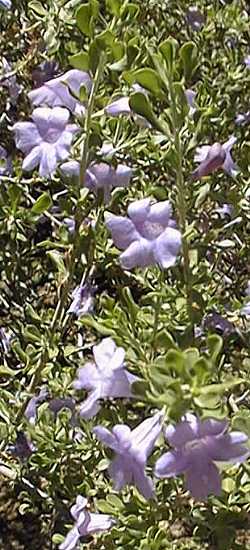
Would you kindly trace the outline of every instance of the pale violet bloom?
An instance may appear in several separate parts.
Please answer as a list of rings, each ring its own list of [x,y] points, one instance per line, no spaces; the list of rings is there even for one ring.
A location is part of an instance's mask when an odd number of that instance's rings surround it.
[[[121,115],[129,116],[133,116],[136,123],[141,127],[149,128],[151,125],[145,118],[139,115],[134,113],[131,108],[129,102],[130,96],[124,96],[115,100],[105,107],[104,111],[108,115],[114,117]],[[140,92],[144,94],[144,95],[148,95],[148,91],[136,83],[132,87],[131,94],[135,92]]]
[[[196,111],[195,102],[196,92],[191,89],[186,89],[184,93],[189,107],[189,114],[192,116],[195,112]]]
[[[242,113],[237,115],[235,121],[237,125],[242,125],[242,126],[246,125],[250,123],[250,111],[245,112],[247,113]]]
[[[241,312],[242,315],[248,317],[250,317],[250,301],[248,302],[242,307]]]
[[[37,419],[37,410],[38,406],[45,402],[47,400],[49,393],[48,394],[48,389],[46,387],[42,387],[38,394],[39,395],[34,395],[29,401],[24,413],[25,417],[28,419],[31,424],[35,424]]]
[[[104,202],[107,203],[110,199],[112,189],[118,187],[126,187],[129,185],[132,175],[132,169],[126,165],[118,164],[115,168],[104,161],[99,163],[91,163],[86,172],[85,182],[84,183],[86,187],[95,193],[99,190],[103,190],[104,196]],[[79,177],[80,169],[80,162],[73,160],[63,163],[60,168],[61,172],[69,177]]]
[[[147,499],[154,497],[154,486],[152,480],[146,475],[145,470],[148,458],[152,452],[156,441],[161,433],[162,428],[163,416],[163,412],[158,412],[152,417],[148,418],[132,430],[127,425],[121,424],[115,425],[111,431],[104,427],[100,426],[96,426],[93,431],[96,436],[103,444],[112,449],[115,453],[115,457],[111,462],[108,470],[110,477],[113,479],[115,491],[120,491],[125,485],[132,485],[136,486],[140,493]]]
[[[122,347],[117,347],[114,341],[110,338],[104,338],[101,343],[93,347],[94,362],[89,362],[79,369],[77,373],[77,378],[74,383],[74,388],[78,390],[83,389],[87,390],[89,394],[85,401],[81,404],[80,411],[80,415],[87,419],[93,417],[100,409],[100,399],[119,398],[128,398],[132,397],[131,385],[137,380],[137,377],[127,371],[124,366],[125,352]]]
[[[197,6],[190,6],[187,11],[186,16],[187,22],[192,29],[192,30],[197,31],[201,30],[201,29],[204,25],[205,21],[205,17],[204,16]]]
[[[174,265],[181,246],[181,235],[179,231],[173,227],[176,223],[171,219],[172,209],[169,201],[164,201],[153,204],[149,198],[140,200],[136,201],[129,205],[128,210],[128,217],[117,216],[109,213],[106,217],[106,225],[111,232],[114,243],[118,248],[124,250],[120,257],[121,264],[124,269],[131,269],[137,266],[142,267],[158,264],[162,268],[168,268]]]
[[[193,180],[197,180],[214,172],[218,169],[222,168],[228,174],[233,177],[238,173],[238,168],[235,164],[231,156],[231,150],[233,146],[237,140],[233,135],[228,141],[221,145],[221,144],[216,142],[212,145],[205,145],[197,148],[195,156],[193,161],[200,163],[197,169],[193,172],[192,176]]]
[[[9,446],[8,450],[15,456],[19,458],[21,461],[25,461],[29,459],[32,454],[36,451],[36,448],[32,441],[28,439],[26,435],[23,431],[18,431],[17,434],[16,439],[14,444]]]
[[[87,499],[78,494],[76,499],[76,503],[71,507],[70,511],[72,516],[75,521],[74,527],[70,530],[65,539],[63,543],[60,543],[59,550],[73,550],[77,547],[81,537],[85,537],[93,534],[98,533],[109,530],[116,523],[115,519],[110,516],[106,514],[92,513],[87,510]]]
[[[10,101],[14,106],[22,90],[22,86],[21,86],[17,83],[17,79],[15,74],[11,74],[13,73],[11,65],[8,62],[4,57],[2,60],[2,73],[0,77],[0,86],[3,86],[8,89]]]
[[[11,9],[12,5],[12,4],[11,0],[0,0],[0,8],[7,9]]]
[[[247,68],[250,68],[250,55],[249,55],[245,57],[244,62]]]
[[[52,107],[62,106],[68,109],[73,113],[82,115],[85,111],[85,107],[69,92],[71,91],[78,96],[79,95],[81,86],[85,87],[88,93],[90,92],[92,85],[92,81],[88,73],[75,69],[73,69],[60,76],[44,83],[41,87],[29,92],[28,96],[33,106],[37,106],[46,105]]]
[[[77,318],[80,318],[85,315],[89,313],[93,312],[94,306],[94,294],[96,289],[90,283],[86,283],[83,285],[78,287],[73,291],[72,295],[73,299],[69,309],[68,309],[67,313],[76,315]]]
[[[155,468],[155,475],[160,478],[166,478],[184,474],[187,488],[195,499],[201,500],[205,500],[209,494],[219,495],[221,491],[221,481],[218,469],[214,462],[220,461],[233,463],[242,462],[247,459],[250,453],[247,447],[243,445],[248,439],[247,435],[241,432],[234,432],[228,433],[228,422],[225,420],[220,421],[210,418],[205,420],[201,420],[194,415],[187,413],[176,426],[170,425],[165,429],[165,436],[168,442],[174,449],[164,454],[157,460]]]
[[[5,148],[0,145],[0,178],[1,180],[1,176],[10,175],[12,174],[12,161],[10,155],[9,156]]]
[[[50,107],[37,108],[33,111],[32,116],[33,122],[19,122],[13,125],[15,136],[16,145],[26,156],[23,162],[23,170],[30,171],[39,165],[39,174],[41,177],[50,176],[55,172],[58,162],[64,160],[68,157],[74,134],[79,130],[78,126],[74,124],[68,124],[70,114],[68,110],[60,107],[49,108]]]

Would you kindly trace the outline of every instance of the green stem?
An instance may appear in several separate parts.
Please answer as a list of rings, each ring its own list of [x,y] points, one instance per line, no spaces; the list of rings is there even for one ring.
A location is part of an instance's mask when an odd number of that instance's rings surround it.
[[[183,151],[180,136],[180,130],[175,95],[171,76],[169,76],[169,88],[173,117],[173,131],[175,150],[178,161],[176,172],[177,201],[177,205],[179,217],[180,228],[182,235],[183,264],[184,278],[186,291],[187,307],[187,312],[190,323],[192,335],[194,335],[194,324],[192,302],[192,276],[190,267],[189,250],[189,246],[186,234],[187,232],[187,210],[185,182],[183,176]]]
[[[81,158],[79,179],[78,192],[78,202],[75,214],[75,235],[68,266],[68,276],[62,288],[61,294],[50,325],[49,330],[48,341],[45,348],[41,354],[36,370],[31,380],[28,390],[28,396],[19,410],[15,421],[16,427],[20,422],[26,409],[31,396],[35,391],[37,386],[41,380],[41,376],[49,358],[49,350],[54,341],[54,337],[62,319],[64,312],[68,295],[74,275],[75,270],[76,260],[79,254],[79,230],[85,215],[85,213],[79,203],[81,187],[84,181],[88,163],[91,122],[94,105],[95,96],[98,88],[103,71],[104,61],[104,54],[101,54],[90,94],[89,99],[85,122],[85,139]]]

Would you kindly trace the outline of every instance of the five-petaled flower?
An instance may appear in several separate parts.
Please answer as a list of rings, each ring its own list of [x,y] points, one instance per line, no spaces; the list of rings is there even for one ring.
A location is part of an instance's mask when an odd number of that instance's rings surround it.
[[[76,503],[71,507],[70,511],[72,516],[75,521],[74,527],[69,531],[63,543],[59,547],[60,550],[74,550],[78,544],[81,537],[88,536],[97,533],[109,530],[115,523],[115,519],[110,516],[106,514],[93,513],[89,512],[86,508],[87,504],[87,499],[78,494],[76,499]]]
[[[128,210],[129,217],[125,217],[114,215],[109,213],[106,217],[106,225],[111,232],[114,243],[118,248],[124,250],[120,257],[121,264],[124,269],[131,269],[136,266],[143,267],[158,264],[163,268],[167,268],[175,264],[181,245],[181,233],[174,227],[175,223],[171,218],[172,210],[169,201],[164,201],[152,204],[150,198],[140,200],[136,201],[129,205]]]
[[[132,397],[131,386],[138,378],[127,371],[124,367],[125,350],[121,347],[117,347],[114,341],[110,338],[105,338],[99,345],[93,346],[93,350],[94,362],[89,362],[78,370],[78,376],[74,384],[75,389],[84,389],[91,392],[80,408],[80,415],[85,418],[91,418],[99,411],[100,407],[99,399],[118,398],[128,398]]]
[[[90,92],[92,85],[92,81],[88,73],[76,69],[72,69],[64,74],[46,82],[40,87],[28,93],[28,96],[33,106],[42,106],[44,105],[52,107],[62,106],[68,109],[73,113],[81,115],[85,112],[85,109],[81,102],[70,93],[72,91],[77,96],[79,95],[81,86],[85,87],[88,93]]]
[[[228,422],[225,420],[220,421],[210,418],[203,421],[198,418],[195,415],[187,413],[183,418],[176,426],[169,425],[165,430],[165,436],[167,440],[175,449],[166,453],[156,462],[155,471],[156,476],[160,478],[166,478],[178,475],[184,473],[185,475],[187,488],[196,499],[201,500],[205,500],[210,493],[219,495],[221,491],[221,482],[218,467],[213,463],[217,461],[230,462],[243,462],[250,454],[248,449],[243,445],[249,439],[243,432],[234,432],[228,433]]]
[[[79,130],[77,124],[68,124],[70,114],[68,110],[60,107],[49,108],[48,106],[43,108],[37,108],[33,111],[32,116],[33,122],[19,122],[14,124],[13,128],[15,135],[16,145],[21,151],[27,155],[23,162],[23,169],[27,171],[33,170],[39,164],[39,175],[43,177],[52,175],[56,169],[59,161],[64,160],[68,157],[74,134]]]
[[[127,425],[121,424],[115,425],[111,431],[101,426],[96,426],[93,430],[94,433],[101,442],[110,448],[115,452],[115,456],[109,467],[109,474],[114,482],[114,489],[119,491],[126,485],[134,485],[146,499],[154,497],[154,488],[152,480],[146,475],[145,471],[147,459],[152,452],[154,445],[162,430],[163,412],[158,412],[152,417],[148,418],[132,430]]]
[[[230,175],[234,177],[238,173],[238,169],[233,160],[231,156],[231,149],[237,140],[233,135],[228,141],[221,145],[221,144],[216,142],[212,145],[205,145],[197,148],[196,155],[195,153],[194,161],[200,163],[197,169],[193,172],[192,176],[193,180],[197,180],[212,173],[221,168]]]
[[[101,163],[92,162],[86,171],[86,175],[84,183],[85,186],[95,193],[102,188],[104,197],[104,202],[107,203],[110,199],[112,189],[118,187],[126,187],[129,185],[132,175],[132,169],[126,165],[122,164],[117,164],[116,168],[105,162],[99,162]],[[61,165],[60,169],[62,173],[69,177],[79,177],[80,169],[80,163],[75,160],[65,162]]]

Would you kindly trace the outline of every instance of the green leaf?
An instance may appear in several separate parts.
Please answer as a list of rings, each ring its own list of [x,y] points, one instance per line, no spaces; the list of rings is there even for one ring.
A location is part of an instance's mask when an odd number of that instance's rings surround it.
[[[162,91],[161,79],[159,77],[157,73],[154,69],[148,68],[144,68],[138,70],[125,72],[123,75],[124,78],[130,85],[136,82],[146,89],[153,93],[156,96],[161,97],[164,95]]]
[[[90,37],[92,36],[93,25],[94,21],[98,15],[99,9],[99,4],[97,0],[90,0],[89,4],[84,4],[77,10],[76,15],[76,19],[77,25],[81,32],[86,35]]]
[[[166,329],[162,329],[156,336],[155,340],[155,344],[159,347],[163,348],[167,350],[168,349],[177,347],[172,336]]]
[[[122,4],[121,0],[106,0],[106,9],[110,11],[112,14],[118,17],[119,17],[121,9]]]
[[[89,57],[87,52],[83,52],[83,51],[69,57],[69,63],[76,69],[78,69],[84,71],[88,71],[89,67]]]
[[[183,67],[186,80],[190,80],[198,65],[198,50],[196,45],[192,42],[187,42],[181,47],[180,52],[180,57]]]
[[[50,196],[48,192],[44,192],[36,201],[33,205],[31,209],[31,212],[34,214],[41,214],[50,208],[52,205],[53,204]]]
[[[160,52],[164,58],[166,62],[169,72],[172,72],[174,63],[176,57],[176,53],[179,47],[178,43],[174,38],[170,37],[169,38],[160,44],[159,49]]]
[[[41,2],[34,0],[30,2],[29,3],[29,9],[33,10],[36,13],[40,16],[43,17],[48,16],[48,11],[46,10]]]
[[[140,92],[136,92],[130,96],[129,103],[132,110],[136,113],[143,117],[151,123],[154,128],[163,133],[168,132],[168,128],[165,124],[160,122],[157,118],[153,111],[150,103],[148,97],[144,94]]]
[[[213,334],[208,336],[207,341],[209,353],[213,362],[216,363],[218,357],[222,350],[223,346],[223,340],[220,336],[216,334]]]

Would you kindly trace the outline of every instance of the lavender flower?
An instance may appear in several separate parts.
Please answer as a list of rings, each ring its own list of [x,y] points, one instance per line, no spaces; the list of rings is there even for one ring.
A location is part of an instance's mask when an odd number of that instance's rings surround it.
[[[204,16],[198,8],[197,6],[190,6],[187,11],[186,16],[187,21],[188,25],[193,29],[191,30],[197,31],[201,30],[205,22],[205,18]]]
[[[131,116],[133,115],[135,121],[139,126],[144,127],[151,127],[151,124],[143,117],[139,115],[134,113],[131,108],[129,102],[130,96],[124,96],[114,101],[106,106],[104,110],[107,115],[114,117],[121,115]],[[138,92],[143,93],[146,95],[148,94],[146,90],[138,84],[136,82],[132,87],[132,92]]]
[[[250,55],[249,55],[245,57],[244,62],[247,68],[250,68]]]
[[[108,530],[115,524],[115,520],[107,514],[91,513],[86,509],[87,503],[87,499],[79,495],[78,495],[76,499],[76,503],[72,506],[70,511],[72,516],[75,521],[74,527],[70,530],[65,539],[63,543],[59,546],[59,550],[74,550],[76,547],[81,537],[90,535]]]
[[[12,173],[12,162],[11,158],[4,147],[0,146],[0,178],[4,175],[11,175]]]
[[[113,427],[112,432],[102,426],[98,426],[93,429],[93,432],[102,443],[112,449],[116,454],[109,467],[109,474],[114,482],[114,489],[119,491],[126,485],[135,485],[144,497],[148,499],[154,496],[154,487],[152,481],[145,473],[147,459],[152,452],[155,443],[160,434],[162,427],[163,414],[158,412],[152,417],[146,419],[132,431],[127,425],[119,424]]]
[[[144,267],[156,264],[163,268],[167,268],[175,264],[181,245],[181,234],[177,229],[173,228],[174,222],[171,218],[172,210],[169,200],[152,204],[150,199],[141,199],[129,205],[128,210],[129,218],[108,214],[106,221],[106,225],[111,232],[114,243],[120,249],[125,250],[120,257],[121,264],[124,269],[131,269],[136,266]]]
[[[80,411],[80,415],[87,419],[93,417],[100,409],[99,399],[112,398],[127,398],[132,397],[131,386],[137,379],[137,377],[128,372],[124,367],[125,352],[123,348],[117,347],[114,341],[110,338],[104,338],[100,344],[93,347],[94,362],[89,362],[83,367],[78,370],[77,378],[74,384],[75,389],[84,389],[91,392],[81,406]]]
[[[36,87],[39,87],[43,85],[46,81],[50,80],[55,77],[58,72],[59,67],[58,63],[54,60],[45,60],[36,67],[32,72],[32,78],[34,83]]]
[[[241,313],[243,316],[250,317],[250,301],[246,303],[241,309]]]
[[[11,0],[0,0],[0,8],[7,9],[11,9],[12,5],[12,4]]]
[[[231,218],[234,209],[232,204],[224,203],[223,204],[215,209],[214,212],[218,213],[219,215],[222,219],[227,217]]]
[[[132,175],[132,170],[127,166],[119,163],[115,168],[104,162],[99,163],[91,163],[86,172],[85,186],[95,193],[100,189],[102,189],[104,193],[104,202],[106,203],[110,200],[111,190],[116,187],[126,187],[129,185]],[[59,169],[68,177],[79,177],[80,165],[78,161],[73,160],[63,163]]]
[[[228,428],[228,424],[226,420],[218,421],[211,418],[203,421],[192,414],[186,414],[176,426],[168,426],[165,430],[165,436],[168,441],[174,448],[174,450],[167,452],[156,462],[155,473],[157,477],[164,478],[185,474],[187,488],[196,499],[205,500],[210,493],[219,495],[221,491],[221,482],[219,472],[214,462],[218,461],[229,462],[243,462],[250,454],[247,448],[243,444],[249,439],[244,433],[238,432],[227,433]]]
[[[242,125],[242,126],[246,125],[250,123],[250,111],[245,112],[247,113],[242,113],[237,115],[235,121],[237,125]]]
[[[189,108],[189,114],[192,116],[195,112],[196,111],[195,102],[196,92],[191,89],[186,89],[184,93],[185,93],[186,98]]]
[[[230,152],[232,147],[236,141],[236,138],[232,136],[229,140],[222,145],[219,143],[215,143],[212,145],[207,145],[196,148],[198,149],[194,158],[194,161],[200,163],[199,167],[192,173],[193,180],[197,180],[212,173],[218,169],[221,168],[230,175],[234,177],[237,173],[238,169],[233,160]]]
[[[87,283],[82,286],[77,287],[73,292],[72,296],[73,300],[69,309],[68,310],[68,314],[73,314],[80,318],[85,315],[92,312],[94,307],[94,294],[96,289],[89,283]]]
[[[0,85],[1,85],[7,88],[9,93],[11,104],[15,105],[18,98],[22,90],[22,86],[21,86],[17,83],[17,79],[15,74],[11,74],[12,72],[12,68],[11,66],[5,58],[3,58],[2,61],[2,65],[3,73],[1,77],[0,78]],[[10,75],[7,74],[10,73]]]
[[[16,440],[14,444],[9,446],[9,450],[13,455],[17,457],[22,461],[24,461],[30,458],[30,457],[36,449],[36,448],[33,443],[29,440],[28,439],[24,432],[21,431],[17,433],[17,435]]]
[[[37,407],[44,402],[45,402],[48,396],[48,391],[46,387],[43,387],[37,396],[33,396],[29,401],[24,414],[29,421],[30,423],[35,424],[37,417]]]
[[[27,155],[23,162],[23,169],[27,171],[33,170],[39,164],[39,175],[42,177],[52,175],[56,169],[57,164],[60,160],[64,160],[68,157],[71,144],[73,139],[73,135],[78,131],[78,126],[74,124],[68,124],[70,114],[68,110],[60,107],[55,107],[52,109],[47,107],[45,108],[38,108],[33,111],[32,116],[33,122],[19,122],[14,124],[13,128],[15,135],[16,145],[21,151]]]
[[[45,105],[52,107],[62,106],[67,108],[73,113],[81,115],[84,111],[84,106],[69,92],[71,91],[78,96],[80,91],[81,85],[85,87],[88,93],[90,92],[92,85],[92,81],[88,73],[76,69],[72,69],[59,77],[48,81],[44,85],[37,89],[30,92],[28,96],[32,104],[36,106]]]

